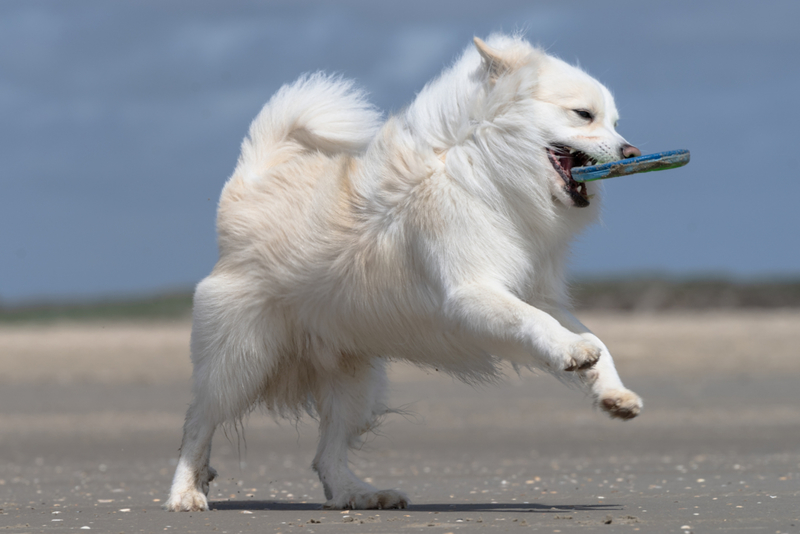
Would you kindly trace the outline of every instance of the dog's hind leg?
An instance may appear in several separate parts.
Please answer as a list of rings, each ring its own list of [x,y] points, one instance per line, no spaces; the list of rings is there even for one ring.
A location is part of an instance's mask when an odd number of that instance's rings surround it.
[[[209,484],[216,476],[216,471],[209,466],[212,438],[218,423],[208,417],[195,400],[188,410],[184,426],[184,432],[178,464],[173,480],[170,496],[164,507],[171,511],[202,511],[208,509],[207,496]]]
[[[346,361],[338,368],[319,375],[314,394],[317,410],[320,420],[320,439],[313,467],[318,474],[323,486],[327,500],[324,506],[330,509],[354,509],[405,508],[409,503],[408,496],[397,490],[380,490],[361,480],[350,470],[348,463],[348,449],[359,442],[359,436],[370,429],[379,417],[387,411],[383,398],[386,380],[383,360],[373,360],[371,364],[360,362],[352,368],[346,368]]]
[[[231,277],[213,275],[200,282],[195,293],[191,346],[192,350],[194,399],[187,412],[180,455],[171,490],[165,508],[172,511],[196,511],[208,509],[207,496],[210,481],[217,475],[209,465],[212,437],[217,427],[227,421],[234,421],[241,417],[257,402],[259,393],[272,364],[279,323],[265,319],[263,303],[256,300],[253,283]]]

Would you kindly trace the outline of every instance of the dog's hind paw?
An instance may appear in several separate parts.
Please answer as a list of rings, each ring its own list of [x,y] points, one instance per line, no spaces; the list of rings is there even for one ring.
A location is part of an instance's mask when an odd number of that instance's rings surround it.
[[[345,494],[327,501],[322,507],[326,509],[404,509],[411,503],[405,493],[397,490],[375,490],[377,491],[360,492],[349,494]]]
[[[564,371],[582,371],[592,368],[598,361],[602,353],[602,349],[589,341],[585,340],[576,343],[571,346]]]
[[[643,406],[641,399],[638,395],[627,389],[616,390],[603,394],[597,401],[599,406],[613,418],[619,418],[625,420],[631,419],[637,416],[640,412]]]
[[[173,493],[165,504],[164,509],[175,512],[182,512],[205,511],[209,510],[206,496],[202,493],[194,489],[180,493]]]

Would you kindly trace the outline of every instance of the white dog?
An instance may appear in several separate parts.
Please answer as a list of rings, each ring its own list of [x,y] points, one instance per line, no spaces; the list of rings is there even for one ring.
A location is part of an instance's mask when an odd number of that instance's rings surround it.
[[[166,508],[174,511],[206,510],[208,486],[216,473],[209,465],[212,435],[219,424],[239,420],[257,405],[284,416],[314,410],[320,420],[320,441],[313,465],[324,487],[327,508],[403,508],[410,502],[404,492],[378,489],[357,478],[348,466],[348,451],[388,408],[385,404],[386,360],[400,359],[445,370],[468,381],[493,377],[501,359],[523,366],[542,368],[585,385],[598,405],[614,418],[635,418],[642,406],[640,398],[622,385],[608,349],[569,312],[564,263],[570,238],[597,218],[598,186],[572,181],[571,167],[641,155],[614,130],[618,116],[611,93],[592,77],[515,37],[496,35],[484,42],[478,38],[452,67],[426,86],[404,112],[380,124],[380,116],[348,81],[320,74],[308,75],[278,91],[252,123],[235,170],[223,190],[218,208],[219,262],[195,290],[192,341],[194,400],[187,413],[179,462]]]

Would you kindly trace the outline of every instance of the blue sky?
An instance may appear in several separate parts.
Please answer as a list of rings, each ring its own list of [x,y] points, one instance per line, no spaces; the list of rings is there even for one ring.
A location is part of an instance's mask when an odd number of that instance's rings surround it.
[[[645,153],[686,147],[692,151],[692,162],[685,169],[608,180],[603,221],[575,242],[571,272],[577,275],[620,276],[652,272],[675,276],[715,274],[745,279],[800,276],[800,208],[800,178],[796,163],[800,118],[800,1],[746,1],[442,1],[246,2],[232,1],[69,1],[6,0],[0,3],[0,303],[138,295],[191,287],[211,270],[216,259],[214,225],[216,200],[235,163],[241,141],[252,118],[277,88],[306,71],[327,70],[353,77],[387,113],[400,109],[477,35],[518,30],[559,57],[581,66],[612,89],[622,116],[619,131]]]

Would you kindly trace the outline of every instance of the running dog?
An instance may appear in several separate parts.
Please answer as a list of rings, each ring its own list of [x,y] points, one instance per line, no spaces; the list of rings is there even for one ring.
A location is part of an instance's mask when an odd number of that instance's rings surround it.
[[[610,92],[594,78],[515,36],[494,35],[485,42],[476,38],[457,61],[423,89],[408,108],[385,121],[351,82],[317,72],[280,89],[253,121],[234,172],[222,191],[218,212],[219,262],[195,291],[191,344],[194,400],[187,412],[179,461],[166,508],[175,511],[206,510],[209,483],[216,474],[209,464],[212,437],[219,424],[239,420],[259,405],[280,416],[299,417],[305,410],[317,414],[321,436],[313,464],[327,497],[326,509],[404,508],[410,501],[400,490],[375,488],[356,477],[348,465],[348,449],[386,413],[386,362],[395,359],[438,368],[470,382],[496,377],[500,361],[544,370],[584,386],[599,407],[614,418],[631,419],[641,411],[641,399],[622,385],[607,347],[571,314],[565,279],[565,258],[572,237],[598,218],[599,185],[573,181],[571,168],[641,155],[614,130],[619,116]]]

